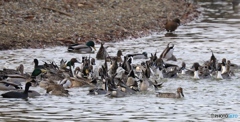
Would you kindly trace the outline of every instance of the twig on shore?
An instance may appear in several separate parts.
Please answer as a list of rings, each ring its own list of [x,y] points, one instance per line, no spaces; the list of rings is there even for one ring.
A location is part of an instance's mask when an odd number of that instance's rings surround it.
[[[72,15],[67,13],[53,8],[47,7],[41,7],[44,9],[53,10],[51,11],[57,12],[61,14],[63,14],[67,16],[72,17]]]

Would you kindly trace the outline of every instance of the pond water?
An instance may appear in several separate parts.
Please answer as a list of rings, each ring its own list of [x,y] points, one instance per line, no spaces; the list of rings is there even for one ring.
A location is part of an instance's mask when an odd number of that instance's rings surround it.
[[[30,98],[26,101],[21,99],[6,99],[0,98],[0,120],[3,121],[162,121],[215,121],[240,121],[240,116],[237,118],[212,118],[210,114],[236,114],[240,115],[239,111],[240,109],[240,91],[239,77],[240,72],[236,70],[236,76],[229,80],[215,80],[211,79],[199,80],[194,80],[190,78],[165,79],[164,87],[159,91],[170,92],[175,92],[177,87],[182,86],[185,97],[182,99],[157,98],[154,92],[133,95],[128,97],[114,99],[103,96],[87,96],[88,88],[75,88],[69,89],[71,96],[67,97],[61,97],[46,95],[44,89],[37,87],[30,87],[43,95],[36,98]],[[205,61],[210,59],[211,53],[210,48],[214,52],[219,61],[224,58],[236,64],[240,64],[240,57],[239,53],[240,37],[240,14],[238,10],[240,5],[233,7],[231,2],[217,1],[212,2],[198,2],[202,7],[203,15],[199,19],[184,26],[180,26],[176,31],[177,37],[164,37],[165,33],[155,34],[148,37],[114,43],[106,43],[105,45],[110,55],[115,55],[118,49],[122,49],[124,54],[140,52],[146,51],[149,54],[157,51],[158,57],[169,41],[175,44],[174,54],[179,61],[174,63],[179,64],[183,61],[186,62],[188,69],[193,62],[198,62],[201,64]],[[58,62],[62,59],[69,60],[73,57],[81,58],[83,56],[89,56],[89,54],[74,54],[66,52],[67,47],[53,47],[55,48],[37,49],[25,49],[0,51],[0,65],[0,70],[4,67],[9,68],[16,68],[19,64],[23,63],[27,72],[33,71],[33,66],[32,62],[35,57],[42,61],[53,61]],[[134,63],[141,63],[137,59]],[[95,57],[95,54],[91,54],[90,57]],[[97,44],[97,49],[100,47]],[[98,65],[101,62],[97,61]],[[0,93],[4,93],[2,90]]]

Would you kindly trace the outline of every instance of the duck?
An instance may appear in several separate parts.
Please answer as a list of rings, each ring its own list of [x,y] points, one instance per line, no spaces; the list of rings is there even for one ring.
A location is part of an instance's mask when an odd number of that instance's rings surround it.
[[[210,58],[209,65],[210,70],[212,70],[212,72],[216,71],[217,69],[217,60],[212,50],[211,49],[212,54]]]
[[[68,52],[84,53],[94,53],[96,50],[94,41],[87,41],[85,45],[79,44],[73,44],[68,46]]]
[[[138,84],[136,80],[135,79],[136,77],[133,70],[131,70],[128,76],[126,83],[127,86],[131,88],[131,89],[135,91],[139,91],[138,86]]]
[[[226,68],[227,62],[226,58],[223,58],[222,61],[221,66],[221,70],[222,74],[226,72]]]
[[[166,31],[171,33],[177,29],[180,24],[180,20],[177,18],[173,19],[172,21],[168,21],[165,23],[165,27]]]
[[[8,82],[12,82],[18,84],[22,83],[20,82],[25,82],[26,80],[27,79],[31,77],[27,74],[26,75],[12,74],[7,74],[9,75],[4,75],[6,76],[2,79],[8,81]]]
[[[54,81],[50,80],[49,83],[50,83],[46,88],[46,93],[49,94],[59,96],[68,96],[69,95],[69,91],[68,90],[64,90],[66,89],[61,85],[55,83]]]
[[[139,88],[140,91],[147,91],[150,86],[150,84],[148,80],[150,79],[147,78],[146,71],[143,70],[142,73],[143,78],[138,81],[140,81]]]
[[[120,89],[119,90],[114,81],[114,79],[117,74],[115,74],[110,77],[106,78],[107,85],[108,87],[107,86],[107,91],[108,91],[106,95],[108,97],[115,98],[119,98],[124,97],[128,94],[126,93]]]
[[[101,45],[96,55],[96,59],[99,60],[104,60],[108,55],[108,54],[105,47],[104,46],[103,47],[104,43],[101,43]]]
[[[28,90],[28,97],[30,98],[34,98],[42,95],[38,92],[34,90]],[[34,78],[33,80],[29,81],[26,82],[31,82],[31,85],[32,87],[37,85],[38,84],[36,80],[35,82]],[[20,92],[24,92],[24,90],[22,89],[17,89],[14,91]]]
[[[227,66],[226,70],[223,74],[222,71],[222,64],[220,63],[218,63],[217,68],[217,74],[216,79],[218,80],[227,79],[231,79],[231,77],[229,73],[229,66]]]
[[[35,58],[33,61],[34,65],[34,69],[45,69],[45,66],[43,65],[39,65],[39,63],[38,59]]]
[[[133,59],[148,59],[148,57],[147,52],[142,52],[144,53],[139,53],[127,54],[126,57],[133,57]]]
[[[73,70],[75,66],[75,63],[81,63],[75,58],[71,58],[71,60],[66,63],[64,67],[66,67],[64,69],[68,71],[69,71],[70,76],[73,77],[74,75],[74,71]],[[66,68],[69,67],[69,69]]]
[[[106,86],[108,85],[106,80],[103,80],[103,84],[104,83],[102,87],[103,88],[99,88],[97,87],[91,88],[89,89],[89,93],[86,95],[106,95],[108,91],[107,90],[108,87]]]
[[[70,87],[72,88],[73,87],[95,87],[96,81],[95,79],[91,80],[86,78],[82,78],[68,77],[68,79],[71,83]],[[61,84],[64,85],[64,84],[65,83]]]
[[[109,62],[114,58],[118,59],[117,60],[117,62],[122,62],[122,57],[120,56],[124,56],[123,55],[121,50],[119,50],[118,49],[117,54],[116,56],[107,56],[107,59],[105,59]]]
[[[29,87],[32,85],[31,82],[27,82],[25,85],[25,90],[22,92],[16,91],[12,91],[1,94],[2,97],[5,98],[20,98],[24,99],[28,98],[28,95]]]
[[[200,79],[199,74],[200,64],[196,62],[195,62],[192,67],[194,70],[194,74],[193,79],[197,80]]]
[[[24,67],[23,64],[21,64],[15,69],[11,69],[3,68],[3,70],[0,70],[1,74],[8,75],[16,75],[17,74],[22,75],[24,71]]]
[[[114,80],[116,84],[117,83],[117,85],[116,85],[118,90],[120,90],[129,95],[134,94],[137,92],[138,92],[138,90],[134,90],[126,85],[126,84],[123,80],[119,78],[115,78]]]
[[[19,84],[21,85],[17,84],[10,82],[4,81],[0,81],[0,90],[11,90],[22,89],[21,84]]]
[[[163,69],[162,70],[162,77],[165,78],[178,78],[178,72],[177,67],[174,67],[169,70],[165,68]]]
[[[162,53],[161,52],[160,58],[168,60],[177,61],[176,57],[173,55],[174,45],[173,43],[171,47],[170,45],[171,43],[170,41],[167,45],[167,46]]]
[[[127,96],[126,95],[126,93],[118,89],[113,90],[109,91],[108,92],[106,96],[112,98],[119,98]]]
[[[34,69],[32,73],[31,74],[31,78],[35,79],[39,76],[41,76],[41,74],[47,73],[47,70],[41,69]]]
[[[177,88],[177,93],[164,93],[158,92],[156,95],[156,97],[165,98],[180,98],[184,97],[183,91],[184,90],[180,87]]]

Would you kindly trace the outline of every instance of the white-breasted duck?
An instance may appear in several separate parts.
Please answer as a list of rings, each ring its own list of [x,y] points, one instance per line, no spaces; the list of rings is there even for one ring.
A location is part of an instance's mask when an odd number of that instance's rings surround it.
[[[88,41],[87,43],[83,45],[84,44],[73,44],[69,46],[68,45],[68,50],[69,52],[84,53],[94,53],[96,50],[94,41]]]
[[[158,97],[163,98],[180,98],[184,97],[183,90],[180,86],[178,89],[177,87],[177,92],[175,93],[163,93],[159,92],[155,95]]]

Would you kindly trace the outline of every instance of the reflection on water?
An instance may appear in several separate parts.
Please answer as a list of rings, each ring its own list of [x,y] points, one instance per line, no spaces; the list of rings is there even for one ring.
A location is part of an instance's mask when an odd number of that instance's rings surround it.
[[[36,98],[30,98],[26,101],[13,99],[0,99],[0,119],[7,121],[64,121],[128,121],[147,121],[170,120],[207,121],[238,121],[240,118],[234,119],[221,119],[211,118],[211,114],[225,114],[230,113],[235,114],[239,114],[239,103],[240,93],[238,92],[240,87],[239,82],[239,72],[236,72],[237,76],[230,80],[224,81],[218,81],[210,79],[197,81],[187,78],[171,79],[167,79],[161,91],[171,92],[175,91],[177,87],[181,86],[184,90],[185,98],[180,100],[172,99],[166,99],[156,98],[154,92],[142,94],[138,94],[128,97],[115,99],[111,99],[104,96],[86,96],[88,88],[76,88],[70,89],[71,96],[67,97],[61,97],[45,95],[45,91],[39,87],[29,89],[34,89],[40,92],[43,96]],[[196,22],[189,23],[185,26],[180,26],[176,31],[177,36],[166,38],[164,34],[156,35],[134,40],[127,40],[122,42],[105,44],[110,55],[115,55],[118,49],[122,49],[124,54],[147,51],[149,54],[157,51],[158,57],[169,41],[173,42],[175,46],[174,54],[177,58],[179,63],[185,61],[188,67],[194,62],[202,63],[210,58],[211,54],[209,48],[215,52],[215,56],[220,60],[225,57],[235,63],[240,64],[239,46],[240,14],[235,10],[238,6],[239,2],[235,0],[235,8],[230,1],[224,2],[220,0],[214,1],[202,2],[199,0],[198,2],[203,8],[203,16]],[[6,67],[11,68],[15,68],[18,64],[23,63],[27,71],[32,71],[33,66],[32,64],[33,58],[37,58],[41,61],[52,61],[59,62],[63,57],[66,61],[73,57],[89,56],[87,54],[72,54],[65,52],[68,49],[65,47],[55,47],[57,48],[37,49],[30,50],[26,49],[3,51],[0,52],[0,63],[3,64],[0,68]],[[89,55],[95,58],[95,54]],[[136,64],[141,61],[135,61]]]

